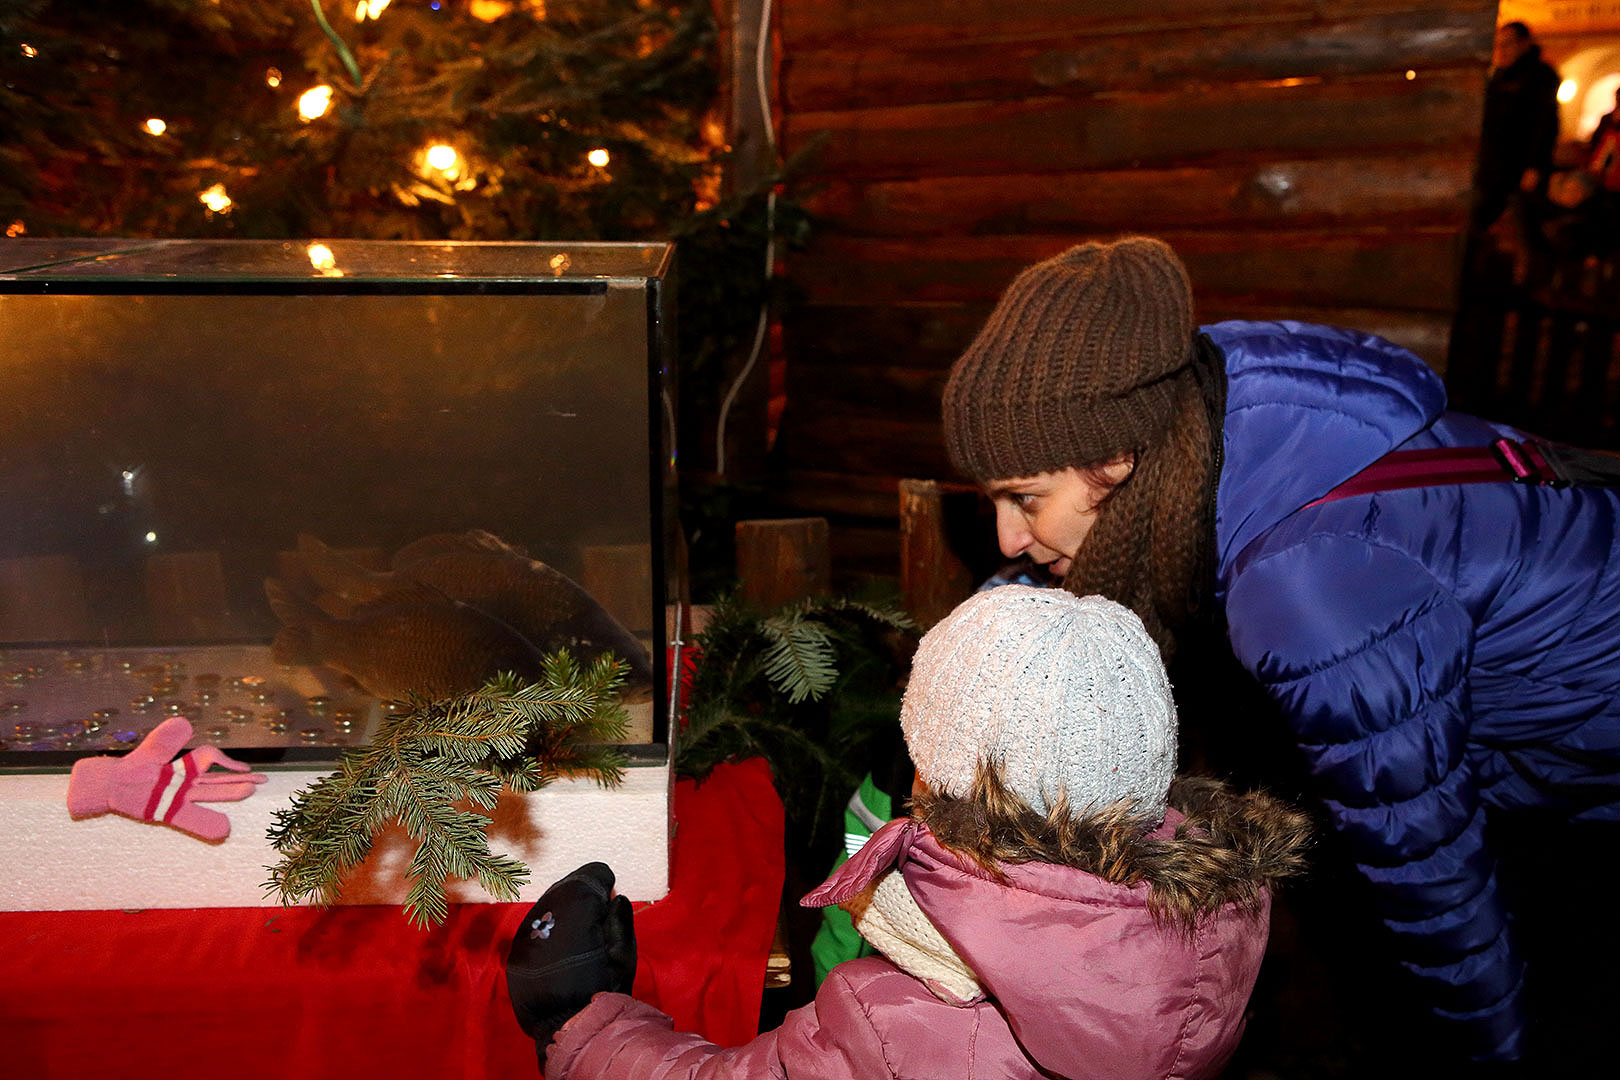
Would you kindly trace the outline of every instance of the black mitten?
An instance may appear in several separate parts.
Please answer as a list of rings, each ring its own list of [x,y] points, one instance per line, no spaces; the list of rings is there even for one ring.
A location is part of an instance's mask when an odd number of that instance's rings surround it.
[[[615,876],[607,865],[595,861],[578,868],[552,885],[529,911],[514,938],[506,962],[507,983],[517,1022],[535,1041],[543,1072],[546,1050],[556,1032],[600,991],[630,992],[636,968],[636,950],[631,903],[624,897],[612,895]]]

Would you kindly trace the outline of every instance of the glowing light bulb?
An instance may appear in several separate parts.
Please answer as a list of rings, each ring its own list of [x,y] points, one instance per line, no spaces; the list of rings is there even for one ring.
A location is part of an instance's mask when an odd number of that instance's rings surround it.
[[[590,151],[587,155],[587,160],[591,165],[599,168],[604,167],[609,163],[610,159],[609,152],[603,148],[597,148]]]
[[[145,541],[149,544],[156,544],[158,537],[154,531],[148,531],[144,537]]]
[[[492,22],[508,14],[512,8],[512,4],[507,0],[469,0],[467,11],[473,18],[486,22]]]
[[[217,183],[199,193],[198,199],[212,212],[224,214],[229,212],[233,204],[222,183]]]
[[[1416,70],[1408,69],[1405,73],[1405,78],[1409,81],[1415,80],[1417,76]]]
[[[1579,87],[1574,79],[1565,79],[1560,84],[1556,92],[1557,99],[1560,103],[1567,104],[1575,100]]]
[[[271,66],[266,72],[266,83],[271,88],[277,88],[281,84],[283,76],[279,68]]]
[[[426,161],[429,166],[443,173],[447,173],[454,169],[458,161],[458,155],[455,149],[447,144],[436,144],[429,147],[426,152]]]
[[[359,0],[354,11],[354,18],[356,22],[362,22],[368,19],[377,19],[389,5],[390,0]]]
[[[38,57],[38,50],[30,44],[24,43],[20,45],[20,51],[24,57],[32,59]]]
[[[145,121],[143,128],[146,132],[154,136],[161,136],[166,130],[166,122],[160,118],[154,117]]]
[[[9,238],[15,238],[26,234],[26,227],[24,222],[20,218],[9,224],[5,231],[5,236]]]
[[[306,253],[313,268],[324,273],[333,270],[336,264],[335,256],[331,249],[324,244],[312,243],[306,248]]]
[[[325,114],[330,106],[333,89],[326,85],[319,85],[303,93],[298,100],[297,106],[300,117],[307,122],[314,120]]]

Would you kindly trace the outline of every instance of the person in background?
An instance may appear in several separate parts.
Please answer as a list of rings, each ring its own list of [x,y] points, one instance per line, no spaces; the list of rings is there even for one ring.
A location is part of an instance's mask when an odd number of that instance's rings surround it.
[[[1473,225],[1479,232],[1487,229],[1499,219],[1511,203],[1519,210],[1525,236],[1537,226],[1537,213],[1552,167],[1559,126],[1557,92],[1560,81],[1559,73],[1541,57],[1541,50],[1526,23],[1516,21],[1503,24],[1496,33],[1492,70],[1486,89],[1476,186]]]
[[[1521,432],[1447,410],[1442,381],[1414,355],[1373,335],[1299,322],[1229,322],[1197,328],[1186,269],[1168,245],[1149,237],[1080,245],[1020,273],[950,373],[943,397],[944,434],[952,463],[991,496],[1002,554],[1044,565],[1075,595],[1101,594],[1135,609],[1168,657],[1182,637],[1211,624],[1285,718],[1314,788],[1372,894],[1399,956],[1439,1025],[1433,1054],[1448,1062],[1518,1060],[1527,1050],[1525,972],[1494,842],[1506,811],[1534,812],[1544,841],[1586,821],[1612,846],[1620,813],[1620,489],[1497,482],[1384,490],[1318,502],[1392,450],[1486,446]],[[1541,987],[1595,1000],[1586,982],[1551,977]],[[1556,902],[1544,879],[1515,886],[1533,901]],[[1591,945],[1608,923],[1582,924]],[[1224,740],[1240,743],[1242,730],[1228,720]],[[1411,1058],[1407,1046],[1388,1046],[1392,1059]]]
[[[842,904],[877,954],[836,967],[811,1002],[744,1047],[724,1049],[673,1029],[670,1017],[621,993],[585,993],[624,984],[625,972],[608,961],[622,940],[603,889],[574,901],[569,878],[540,900],[526,922],[548,927],[543,939],[519,931],[507,965],[516,1016],[536,1042],[548,1078],[847,1078],[972,1076],[978,1078],[1107,1077],[1113,1080],[1214,1077],[1234,1051],[1266,943],[1272,885],[1301,869],[1309,821],[1263,793],[1234,794],[1215,781],[1175,781],[1177,715],[1160,653],[1134,613],[1105,599],[1011,585],[970,597],[922,638],[903,702],[901,724],[918,779],[910,816],[887,823],[804,904]]]

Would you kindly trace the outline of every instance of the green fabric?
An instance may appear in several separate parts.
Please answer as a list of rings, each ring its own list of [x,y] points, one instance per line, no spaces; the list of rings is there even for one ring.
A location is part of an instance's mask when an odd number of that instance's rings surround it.
[[[816,984],[818,988],[834,966],[849,960],[872,954],[874,950],[858,933],[849,914],[837,906],[823,908],[822,923],[810,947],[816,970]],[[834,872],[849,859],[851,845],[870,837],[873,831],[868,822],[874,819],[880,822],[888,822],[892,813],[892,799],[877,786],[872,776],[868,773],[846,807],[844,818],[845,845],[829,872]]]

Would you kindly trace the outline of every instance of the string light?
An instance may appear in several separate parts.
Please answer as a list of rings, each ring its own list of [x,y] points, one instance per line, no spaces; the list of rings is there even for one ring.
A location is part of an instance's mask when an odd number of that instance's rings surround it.
[[[323,84],[306,91],[299,97],[297,106],[300,117],[306,122],[312,121],[325,114],[330,106],[333,88]]]
[[[454,148],[446,144],[436,144],[429,147],[425,153],[425,162],[433,169],[448,176],[455,170],[458,162],[459,156]]]
[[[1407,81],[1413,81],[1416,79],[1417,75],[1416,71],[1412,69],[1408,69],[1405,73],[1405,77]]]
[[[318,271],[324,276],[335,277],[343,276],[342,271],[337,269],[335,255],[329,247],[320,243],[312,243],[306,247],[306,253],[313,268]]]
[[[510,13],[513,5],[507,0],[469,0],[468,12],[473,18],[486,22],[492,22]]]
[[[273,89],[279,87],[283,78],[282,73],[279,68],[271,66],[266,72],[266,82],[269,87]]]
[[[145,121],[143,128],[148,134],[155,136],[160,136],[164,134],[167,126],[165,121],[160,118],[154,117]]]
[[[390,0],[359,0],[354,11],[354,18],[356,22],[363,22],[369,19],[378,19],[384,10],[389,6]]]
[[[38,50],[30,44],[22,43],[20,46],[20,51],[24,57],[32,59],[38,57]]]
[[[229,212],[233,204],[222,183],[217,183],[199,193],[198,198],[212,213],[224,214]]]
[[[587,161],[593,166],[600,168],[607,166],[610,160],[609,152],[604,148],[597,148],[590,151],[587,155]]]

